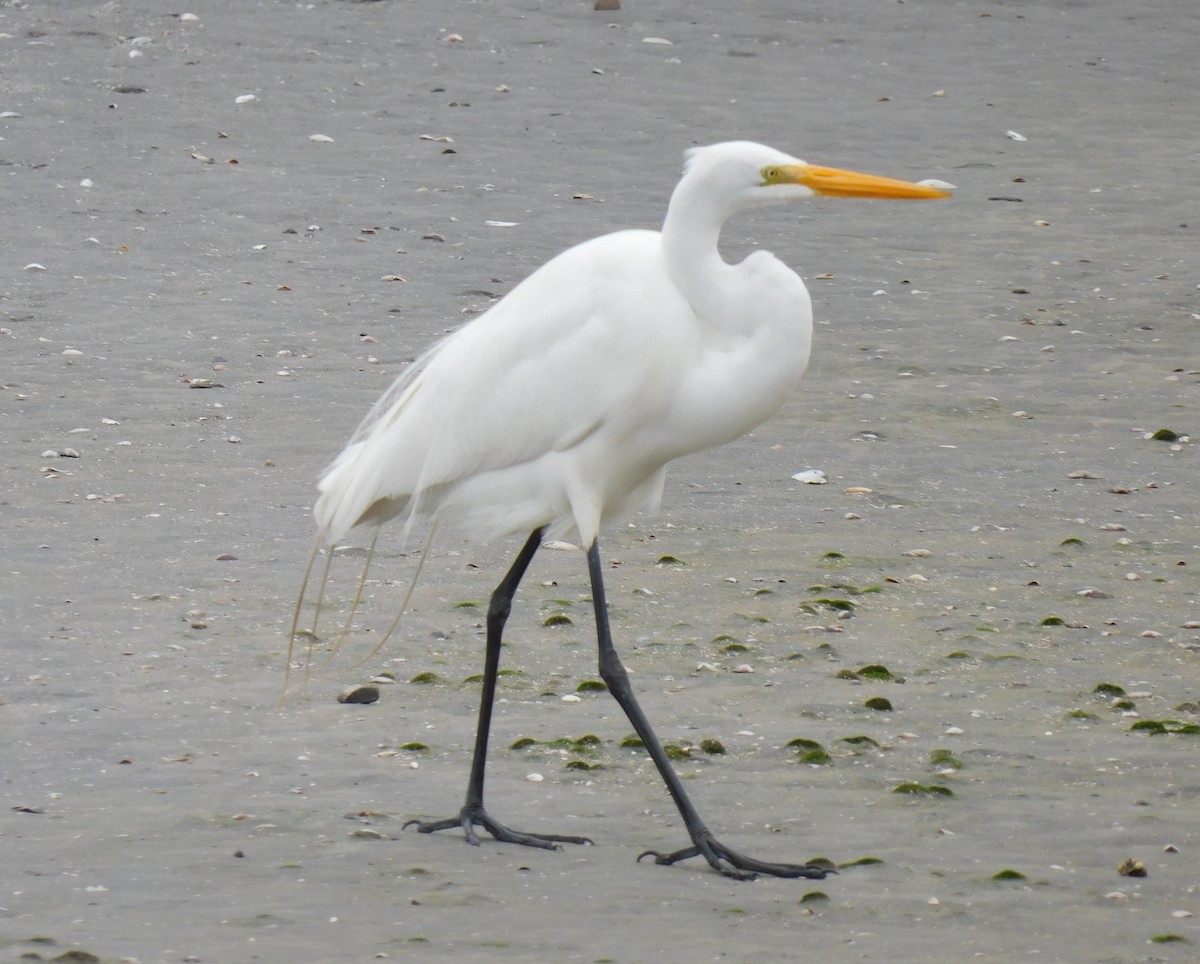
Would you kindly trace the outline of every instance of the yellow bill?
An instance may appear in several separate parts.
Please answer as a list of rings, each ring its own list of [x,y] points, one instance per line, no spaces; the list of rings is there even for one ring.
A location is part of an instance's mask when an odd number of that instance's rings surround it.
[[[950,197],[953,186],[945,182],[937,181],[918,183],[857,172],[808,164],[780,167],[781,179],[806,186],[818,195],[836,197],[854,197],[888,199],[930,199]]]

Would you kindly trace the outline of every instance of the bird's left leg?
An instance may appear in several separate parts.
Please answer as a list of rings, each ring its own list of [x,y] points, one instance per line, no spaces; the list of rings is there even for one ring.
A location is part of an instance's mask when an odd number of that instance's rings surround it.
[[[708,829],[697,812],[637,700],[624,667],[612,643],[603,582],[603,569],[597,540],[590,547],[587,554],[597,626],[599,653],[599,672],[612,694],[626,714],[651,757],[679,811],[693,843],[691,847],[669,853],[646,851],[638,857],[653,856],[658,864],[671,864],[695,856],[703,856],[714,869],[727,876],[737,879],[753,879],[761,874],[783,877],[824,878],[828,869],[814,864],[786,864],[762,861],[746,856],[719,842]]]
[[[558,849],[559,843],[592,844],[589,838],[552,834],[530,834],[508,828],[488,815],[482,802],[488,743],[498,674],[503,631],[518,586],[541,542],[544,530],[539,528],[531,534],[512,566],[492,595],[487,616],[485,664],[475,746],[465,802],[457,816],[435,821],[408,821],[403,827],[415,825],[422,834],[462,826],[469,844],[480,845],[474,828],[479,825],[499,841],[547,849]]]

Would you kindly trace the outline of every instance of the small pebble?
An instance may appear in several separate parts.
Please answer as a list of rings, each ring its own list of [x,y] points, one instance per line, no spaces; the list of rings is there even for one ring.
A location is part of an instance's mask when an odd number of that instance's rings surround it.
[[[1149,876],[1144,865],[1140,860],[1131,857],[1124,860],[1117,866],[1117,873],[1123,876],[1138,877],[1144,877]]]
[[[380,699],[380,691],[377,686],[369,685],[355,685],[347,688],[338,695],[337,702],[345,704],[372,704]]]
[[[525,779],[529,782],[539,783],[544,781],[544,776],[539,773],[533,772],[528,774]]]

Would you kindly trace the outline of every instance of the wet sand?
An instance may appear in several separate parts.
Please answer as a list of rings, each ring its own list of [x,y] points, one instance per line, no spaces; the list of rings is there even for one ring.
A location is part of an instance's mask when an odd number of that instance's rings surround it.
[[[107,962],[445,960],[1194,961],[1200,939],[1200,735],[1130,730],[1139,721],[1181,731],[1200,723],[1200,565],[1195,444],[1146,439],[1154,431],[1198,432],[1195,100],[1199,14],[1190,0],[1124,4],[639,3],[601,14],[586,3],[228,2],[196,4],[196,21],[146,2],[0,3],[0,174],[4,188],[0,305],[3,597],[0,960],[49,960],[75,948]],[[512,619],[488,788],[493,813],[517,827],[587,835],[597,846],[548,853],[400,830],[404,820],[453,813],[465,786],[481,665],[480,608],[518,543],[476,544],[453,532],[436,545],[398,639],[358,669],[402,598],[417,548],[385,534],[360,625],[339,656],[278,711],[291,609],[310,544],[313,480],[406,361],[564,247],[610,229],[658,225],[687,146],[734,138],[757,139],[815,162],[959,185],[953,201],[916,205],[837,201],[754,212],[727,227],[728,256],[767,246],[808,279],[818,318],[810,377],[780,414],[748,438],[673,466],[662,512],[607,535],[614,631],[650,716],[670,743],[722,742],[725,754],[694,752],[678,766],[717,835],[752,854],[788,861],[824,856],[844,867],[827,881],[727,881],[696,862],[661,868],[635,855],[685,844],[681,823],[643,754],[619,746],[631,729],[604,692],[562,701],[596,675],[582,555],[549,550],[537,557]],[[337,692],[384,670],[399,678],[372,706],[339,705]],[[357,550],[348,549],[330,598],[334,618],[352,591]],[[795,738],[819,742],[829,765],[798,763]],[[870,664],[886,666],[894,680],[839,678]],[[546,744],[591,734],[603,742],[591,752]],[[949,788],[954,795],[893,793],[903,783]],[[810,466],[828,473],[824,487],[790,480]],[[1102,682],[1125,689],[1127,707],[1093,691]],[[1147,877],[1119,876],[1125,859],[1142,860]]]

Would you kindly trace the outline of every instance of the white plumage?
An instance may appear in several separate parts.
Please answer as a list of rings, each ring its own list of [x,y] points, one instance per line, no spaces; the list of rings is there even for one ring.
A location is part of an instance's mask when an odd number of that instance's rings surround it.
[[[672,199],[663,231],[627,230],[599,237],[567,250],[537,270],[488,311],[437,343],[411,366],[380,399],[321,480],[315,513],[323,543],[333,544],[356,524],[443,513],[482,539],[549,525],[549,535],[590,544],[604,524],[635,511],[662,491],[662,468],[673,458],[738,437],[771,415],[798,382],[808,361],[812,309],[800,278],[767,252],[757,252],[736,266],[723,262],[715,247],[720,223],[738,207],[790,191],[787,186],[761,187],[761,168],[800,162],[768,147],[736,143],[695,150]]]

